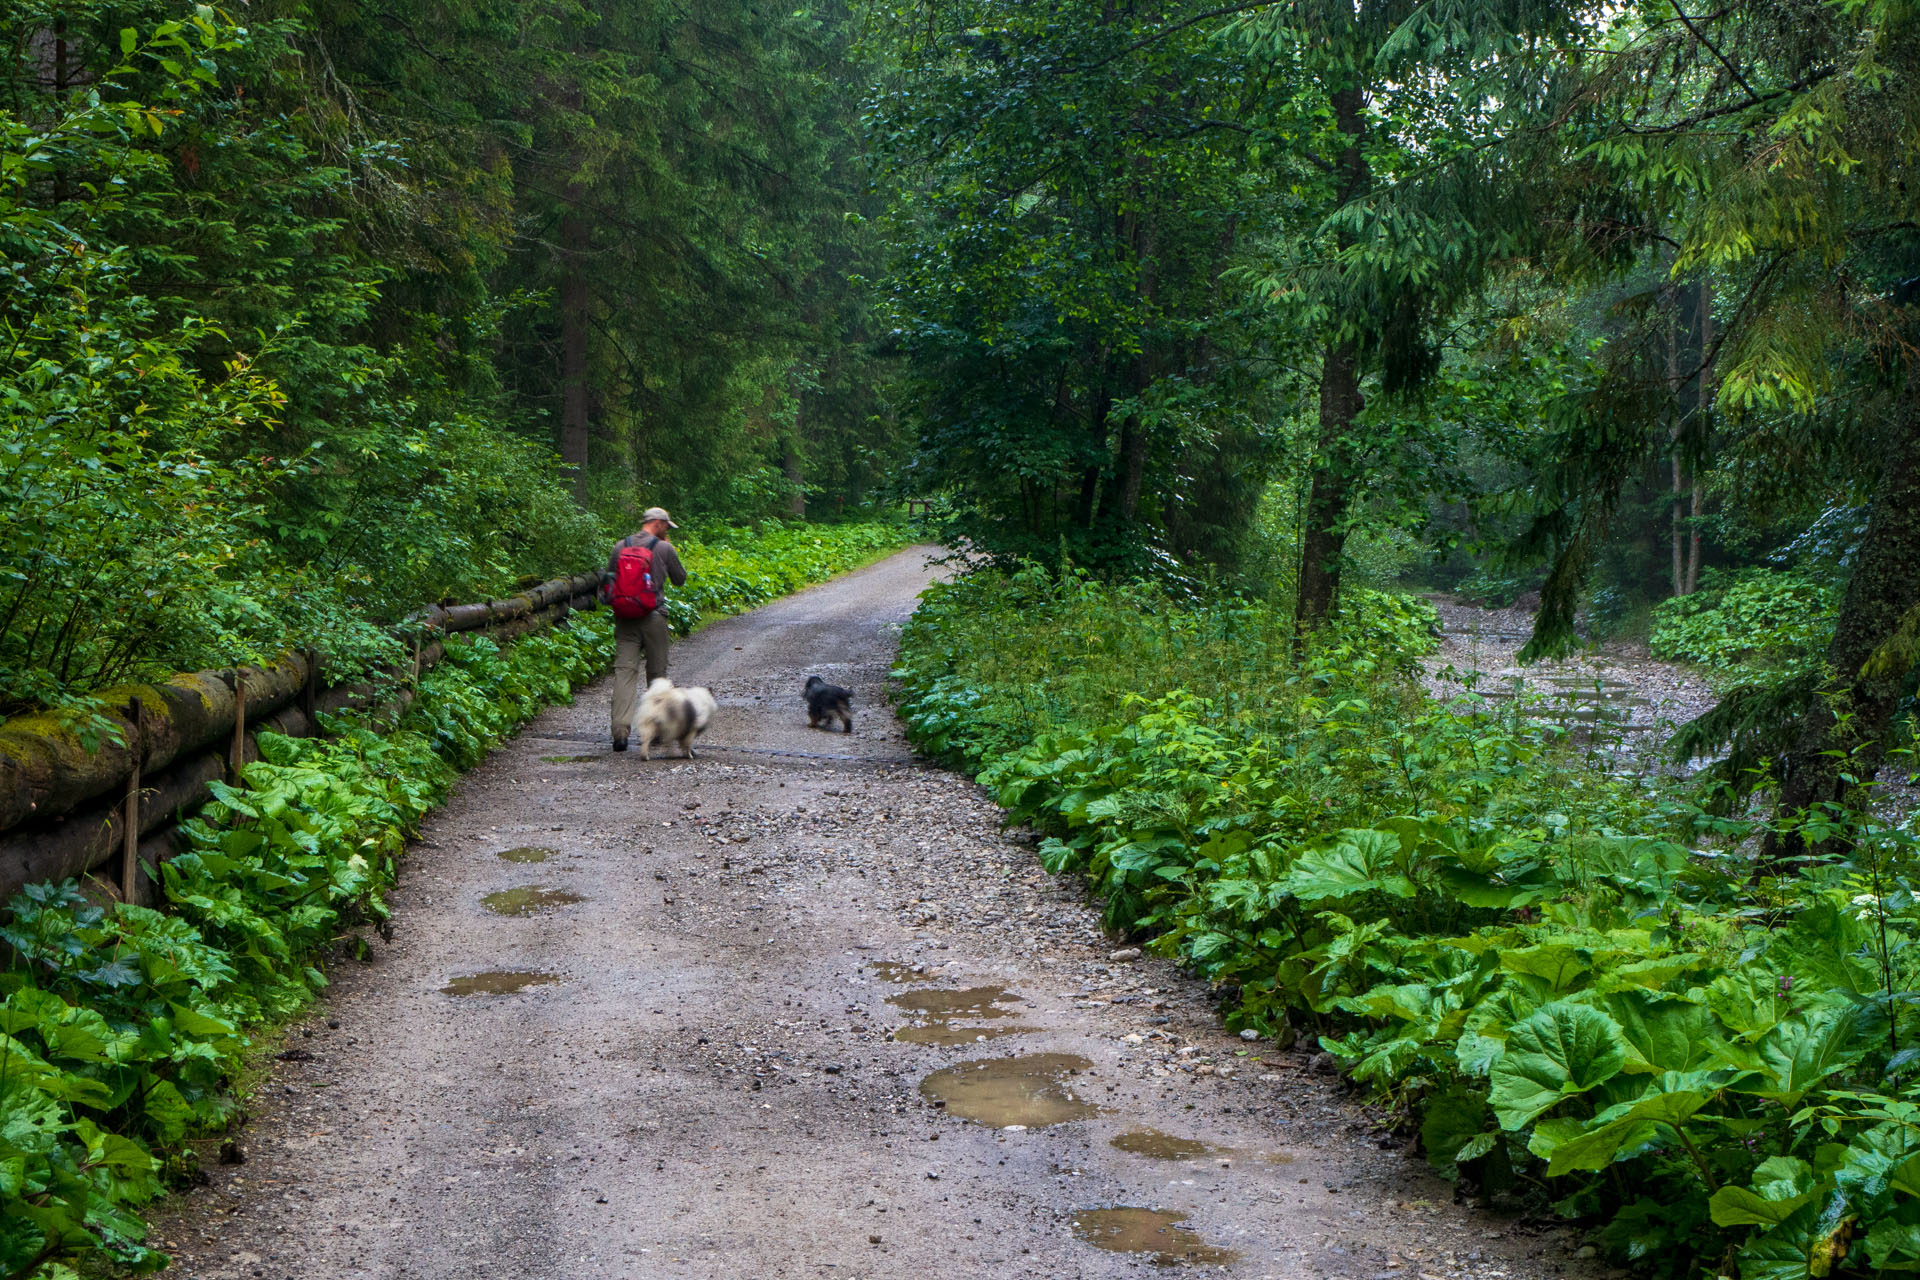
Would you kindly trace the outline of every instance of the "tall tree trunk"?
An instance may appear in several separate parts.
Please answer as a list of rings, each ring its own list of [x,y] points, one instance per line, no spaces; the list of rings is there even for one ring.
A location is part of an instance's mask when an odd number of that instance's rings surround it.
[[[1347,340],[1329,342],[1323,354],[1318,431],[1305,514],[1295,611],[1296,631],[1302,635],[1320,626],[1331,614],[1337,594],[1345,537],[1343,525],[1352,502],[1354,456],[1350,433],[1363,407],[1357,345]],[[1362,88],[1356,84],[1330,93],[1336,127],[1347,141],[1336,163],[1342,175],[1340,201],[1343,205],[1363,193],[1370,177],[1362,146],[1364,128]],[[1339,247],[1348,247],[1344,235]]]
[[[1833,677],[1808,713],[1794,747],[1782,758],[1778,816],[1792,816],[1818,803],[1842,800],[1853,779],[1866,783],[1876,774],[1908,674],[1904,668],[1866,673],[1862,670],[1910,611],[1920,607],[1920,369],[1910,374],[1887,441],[1882,472],[1827,656]],[[1763,858],[1776,865],[1808,851],[1804,841],[1796,836],[1769,840]]]
[[[590,428],[590,396],[588,346],[592,294],[588,271],[589,224],[581,209],[584,192],[578,184],[569,184],[566,193],[567,207],[560,221],[561,275],[558,297],[561,332],[561,410],[560,441],[562,462],[572,468],[572,490],[577,501],[585,506],[588,493],[588,459]]]
[[[1103,467],[1096,463],[1088,465],[1082,472],[1081,485],[1075,516],[1077,527],[1083,531],[1091,531],[1097,514]],[[1108,427],[1111,399],[1103,385],[1091,395],[1089,431],[1089,447],[1097,454],[1104,455],[1108,448]]]
[[[1123,523],[1131,524],[1137,517],[1148,449],[1147,432],[1138,403],[1152,383],[1151,353],[1143,347],[1128,365],[1127,388],[1136,406],[1122,423],[1119,464],[1120,486],[1120,512]],[[1145,218],[1129,216],[1127,231],[1137,273],[1135,289],[1143,315],[1150,315],[1157,285],[1156,238],[1152,224]],[[1139,187],[1135,186],[1135,198],[1139,199]]]
[[[1697,432],[1704,443],[1711,428],[1708,416],[1712,403],[1711,380],[1707,364],[1713,341],[1712,286],[1710,279],[1703,278],[1698,286],[1696,331],[1698,338],[1698,355],[1695,376]],[[1692,595],[1698,588],[1702,542],[1700,521],[1704,513],[1705,497],[1703,485],[1697,467],[1692,478],[1689,529],[1689,543],[1684,594]]]
[[[1119,509],[1122,522],[1130,524],[1137,516],[1147,454],[1147,435],[1139,409],[1135,408],[1122,423],[1119,446]],[[1136,398],[1144,392],[1150,381],[1143,354],[1132,362],[1129,379],[1130,389]]]
[[[1678,597],[1688,594],[1685,552],[1684,525],[1685,521],[1682,506],[1684,487],[1683,465],[1675,444],[1676,451],[1671,458],[1670,534],[1671,548],[1671,596]]]
[[[804,518],[806,511],[806,496],[804,487],[803,432],[803,418],[805,402],[805,390],[796,391],[793,424],[784,441],[783,462],[783,475],[790,487],[788,502],[789,515],[796,519]]]
[[[1343,524],[1352,502],[1351,452],[1347,434],[1364,405],[1359,385],[1357,355],[1351,343],[1329,345],[1324,354],[1320,387],[1319,430],[1306,509],[1296,604],[1296,627],[1302,634],[1318,627],[1329,617],[1337,596],[1345,537]]]
[[[1691,595],[1698,590],[1701,563],[1701,543],[1700,520],[1704,513],[1704,486],[1696,472],[1691,487],[1688,550],[1684,587],[1684,594]]]

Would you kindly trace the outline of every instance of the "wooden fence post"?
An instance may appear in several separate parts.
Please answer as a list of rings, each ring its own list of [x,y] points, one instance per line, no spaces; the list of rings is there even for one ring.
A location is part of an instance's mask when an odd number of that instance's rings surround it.
[[[301,709],[308,723],[308,733],[317,735],[316,705],[318,692],[320,685],[320,654],[318,648],[307,650],[307,661],[308,667],[307,678],[301,693]]]
[[[125,792],[123,812],[123,859],[121,877],[122,901],[131,905],[136,901],[138,873],[138,849],[140,837],[140,791],[145,745],[141,722],[142,703],[136,698],[129,706],[129,745],[132,758],[132,765]]]
[[[246,723],[244,669],[236,666],[234,674],[235,710],[234,731],[230,759],[230,770],[232,779],[235,783],[239,782],[245,761],[245,727]]]

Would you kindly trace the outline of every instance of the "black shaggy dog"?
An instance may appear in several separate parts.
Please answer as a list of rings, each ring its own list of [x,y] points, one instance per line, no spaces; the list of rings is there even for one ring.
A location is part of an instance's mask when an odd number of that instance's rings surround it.
[[[852,727],[850,706],[852,694],[848,689],[827,683],[818,676],[809,676],[804,684],[803,695],[807,703],[810,728],[821,728],[836,718],[842,723],[842,732],[850,734]]]

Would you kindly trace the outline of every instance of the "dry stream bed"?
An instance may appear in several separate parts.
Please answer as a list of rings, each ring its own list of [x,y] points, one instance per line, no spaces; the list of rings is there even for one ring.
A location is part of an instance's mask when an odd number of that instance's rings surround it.
[[[912,552],[704,631],[674,652],[675,678],[712,687],[721,710],[697,760],[642,760],[606,750],[604,685],[543,716],[470,776],[428,825],[394,897],[395,941],[335,967],[332,999],[299,1027],[253,1096],[234,1165],[207,1156],[210,1185],[172,1201],[156,1228],[189,1278],[406,1278],[1111,1277],[1184,1270],[1245,1277],[1512,1278],[1592,1273],[1565,1231],[1470,1211],[1309,1056],[1221,1032],[1202,983],[1103,936],[1076,883],[1051,878],[973,784],[915,761],[883,700],[896,630],[932,574]],[[855,689],[855,734],[809,732],[797,692],[809,673]]]

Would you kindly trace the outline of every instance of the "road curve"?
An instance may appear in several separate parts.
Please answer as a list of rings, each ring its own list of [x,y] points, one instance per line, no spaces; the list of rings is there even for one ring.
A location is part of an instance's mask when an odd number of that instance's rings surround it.
[[[1549,1277],[1573,1266],[1564,1234],[1474,1215],[1297,1053],[1222,1034],[1200,986],[1161,960],[1117,960],[1074,884],[1050,878],[973,784],[915,761],[883,698],[898,627],[935,574],[921,548],[704,630],[674,650],[673,677],[712,688],[721,709],[694,762],[611,754],[606,741],[607,680],[542,716],[463,781],[411,852],[394,905],[395,941],[334,965],[331,999],[288,1034],[285,1055],[257,1085],[234,1165],[207,1160],[210,1184],[169,1201],[155,1228],[185,1277],[491,1280],[1141,1276],[1166,1261],[1243,1277]],[[798,688],[813,673],[855,689],[853,736],[808,730]],[[544,979],[510,994],[447,994],[460,980],[505,971]]]

